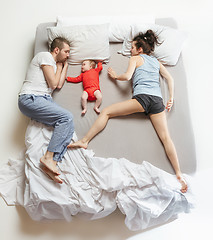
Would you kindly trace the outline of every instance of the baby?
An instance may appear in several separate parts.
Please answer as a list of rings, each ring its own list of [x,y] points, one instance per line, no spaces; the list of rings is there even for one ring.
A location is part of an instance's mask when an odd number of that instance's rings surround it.
[[[75,83],[79,82],[83,82],[83,86],[84,90],[82,94],[81,101],[82,106],[83,110],[82,111],[82,115],[86,114],[87,108],[87,100],[90,101],[95,101],[95,103],[94,110],[99,114],[100,112],[99,107],[102,101],[102,95],[100,90],[99,81],[99,73],[102,69],[102,63],[98,61],[97,68],[95,68],[96,64],[95,61],[91,60],[84,60],[82,63],[81,69],[82,73],[77,77],[67,77],[67,81]]]

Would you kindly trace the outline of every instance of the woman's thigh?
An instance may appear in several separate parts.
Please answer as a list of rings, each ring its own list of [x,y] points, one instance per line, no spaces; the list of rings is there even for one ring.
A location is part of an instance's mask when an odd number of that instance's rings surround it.
[[[109,117],[123,116],[128,115],[139,112],[144,112],[144,110],[140,103],[135,99],[131,99],[123,102],[113,104],[107,107],[103,110]]]
[[[163,111],[163,112],[155,114],[150,114],[150,119],[159,137],[162,141],[166,138],[169,137],[169,133],[167,121],[165,111]]]

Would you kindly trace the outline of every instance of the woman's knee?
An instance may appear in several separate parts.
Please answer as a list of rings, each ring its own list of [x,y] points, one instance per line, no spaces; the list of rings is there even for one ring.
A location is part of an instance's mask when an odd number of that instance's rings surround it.
[[[111,114],[110,116],[110,109],[111,108],[107,107],[105,108],[101,111],[101,115],[102,115],[106,116],[110,118]]]

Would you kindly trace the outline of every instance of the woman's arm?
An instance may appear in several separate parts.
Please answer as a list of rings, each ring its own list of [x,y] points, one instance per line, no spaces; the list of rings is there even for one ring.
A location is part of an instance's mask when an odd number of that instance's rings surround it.
[[[127,81],[131,79],[136,67],[137,59],[138,61],[138,56],[134,56],[130,58],[127,70],[126,72],[120,75],[116,75],[118,74],[111,68],[112,67],[108,68],[108,72],[109,76],[113,79],[124,81]]]
[[[171,109],[173,104],[174,94],[174,81],[172,76],[171,75],[164,66],[160,63],[160,73],[163,78],[166,79],[167,83],[168,83],[169,95],[169,102],[168,100],[166,108],[169,112]]]

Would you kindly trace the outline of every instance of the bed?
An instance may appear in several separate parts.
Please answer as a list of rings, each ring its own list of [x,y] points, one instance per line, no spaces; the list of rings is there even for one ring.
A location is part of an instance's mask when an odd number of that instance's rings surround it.
[[[62,178],[65,183],[60,186],[50,180],[40,169],[39,159],[44,153],[51,135],[52,129],[31,120],[26,133],[26,151],[18,160],[11,160],[1,169],[0,192],[8,204],[22,204],[30,216],[35,220],[39,221],[49,219],[53,220],[64,219],[68,221],[72,221],[72,216],[81,214],[90,219],[97,219],[108,215],[118,207],[126,216],[125,222],[128,228],[132,230],[144,229],[166,221],[177,216],[181,212],[188,212],[193,205],[190,187],[187,194],[182,194],[179,190],[180,186],[177,182],[170,164],[166,156],[162,145],[148,117],[143,114],[133,114],[126,117],[120,117],[110,120],[106,128],[91,141],[88,149],[69,150],[65,155],[65,159],[59,165]],[[190,175],[196,171],[196,160],[194,139],[189,110],[187,87],[187,81],[181,54],[176,64],[167,68],[175,80],[175,103],[171,112],[167,114],[169,130],[177,150],[182,172]],[[111,42],[109,46],[110,56],[109,61],[103,65],[103,69],[100,75],[100,84],[103,97],[101,109],[113,103],[131,98],[131,82],[114,82],[108,78],[107,69],[110,65],[119,73],[125,72],[129,58],[117,53],[122,49],[122,42]],[[85,116],[81,117],[81,107],[80,98],[82,91],[82,84],[65,83],[61,91],[55,91],[53,97],[56,102],[73,113],[75,128],[74,140],[83,137],[98,116],[93,109],[94,102],[88,102],[88,110]],[[37,28],[35,42],[34,54],[48,50],[48,43],[46,28],[56,26],[55,22],[40,24]],[[177,28],[175,21],[170,19],[156,19],[156,24]],[[70,65],[68,69],[68,76],[76,76],[80,74],[80,65]],[[167,85],[164,80],[160,78],[163,97],[165,101],[168,97]]]
[[[158,167],[172,173],[172,169],[166,158],[165,153],[159,140],[148,118],[142,114],[135,114],[130,117],[117,118],[110,122],[106,129],[96,138],[90,143],[90,148],[94,150],[97,156],[110,157],[124,157],[136,163],[141,163],[142,160],[146,160]],[[176,66],[167,66],[167,68],[175,80],[175,103],[171,113],[167,114],[169,129],[177,150],[181,167],[185,173],[193,173],[196,168],[196,159],[193,133],[189,111],[186,74],[184,69],[182,56],[180,56]],[[111,57],[108,65],[103,65],[104,69],[100,76],[101,90],[103,94],[103,101],[101,109],[113,103],[131,98],[131,82],[117,82],[115,83],[108,78],[106,70],[110,65],[118,72],[122,72],[127,68],[128,58],[116,53],[121,49],[122,43],[110,43],[110,51]],[[76,134],[80,139],[87,132],[97,116],[93,109],[93,103],[88,104],[89,110],[85,116],[81,118],[81,111],[80,98],[82,91],[82,84],[74,84],[66,83],[63,89],[54,93],[54,99],[61,105],[72,112],[74,116]],[[40,51],[48,51],[46,31],[46,27],[51,26],[55,26],[55,23],[45,23],[38,26],[36,37],[34,54]],[[176,22],[172,19],[157,19],[156,23],[160,25],[167,25],[176,28]],[[75,66],[71,65],[68,71],[68,75],[77,76],[80,72],[79,65]],[[167,84],[161,79],[162,94],[165,100],[168,99]],[[121,139],[129,140],[121,142]],[[140,144],[136,143],[140,140]],[[155,146],[153,152],[153,145]],[[72,101],[74,98],[75,102]]]

